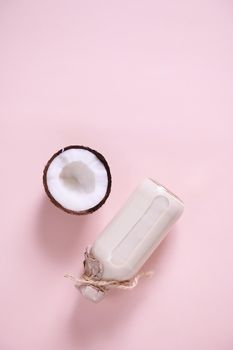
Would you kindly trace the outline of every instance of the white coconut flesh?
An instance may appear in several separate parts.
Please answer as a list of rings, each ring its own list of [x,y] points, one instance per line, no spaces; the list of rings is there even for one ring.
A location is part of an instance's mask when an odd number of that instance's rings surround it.
[[[55,157],[50,164],[47,171],[47,186],[49,191],[52,196],[60,205],[66,209],[71,210],[76,212],[85,211],[99,204],[102,200],[105,197],[108,185],[108,175],[104,164],[90,151],[83,149],[73,148],[75,149],[69,149],[62,152]]]

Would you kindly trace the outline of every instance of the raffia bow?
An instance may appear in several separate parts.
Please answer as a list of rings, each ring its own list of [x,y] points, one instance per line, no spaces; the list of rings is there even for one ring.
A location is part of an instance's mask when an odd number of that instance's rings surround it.
[[[85,286],[91,286],[98,289],[102,291],[107,291],[105,290],[116,288],[128,290],[136,287],[141,277],[148,277],[152,275],[154,271],[143,272],[130,279],[122,281],[114,280],[106,280],[102,278],[103,272],[103,267],[101,263],[92,255],[91,250],[87,248],[85,252],[84,268],[85,272],[79,279],[70,274],[66,274],[64,277],[68,278],[74,282],[75,286],[79,288]]]

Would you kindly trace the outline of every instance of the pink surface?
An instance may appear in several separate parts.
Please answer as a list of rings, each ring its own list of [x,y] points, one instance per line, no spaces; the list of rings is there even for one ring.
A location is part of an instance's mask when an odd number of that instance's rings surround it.
[[[105,349],[150,350],[233,350],[233,279],[232,168],[233,142],[232,138],[233,62],[233,6],[231,1],[219,0],[137,1],[133,0],[105,1],[8,1],[0,0],[0,62],[1,170],[0,303],[0,350],[101,350]],[[154,269],[154,276],[141,282],[133,292],[114,292],[100,304],[96,305],[84,300],[63,276],[65,272],[81,273],[84,248],[92,242],[134,188],[146,176],[151,176],[178,194],[185,201],[185,212],[179,223],[150,260],[143,270]],[[41,178],[44,164],[54,151],[69,144],[84,144],[102,151],[110,163],[113,177],[112,194],[104,207],[93,215],[79,218],[65,214],[50,204],[44,194]]]

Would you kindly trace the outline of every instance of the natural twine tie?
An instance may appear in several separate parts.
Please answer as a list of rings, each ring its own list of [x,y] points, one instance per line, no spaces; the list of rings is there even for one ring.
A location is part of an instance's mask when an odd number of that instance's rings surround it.
[[[154,271],[143,272],[130,279],[122,281],[114,280],[106,280],[102,278],[103,274],[103,265],[96,259],[87,247],[85,254],[84,267],[85,272],[79,279],[70,274],[66,274],[64,277],[68,278],[73,281],[76,287],[91,286],[98,289],[102,291],[107,291],[105,290],[116,288],[120,289],[129,290],[135,288],[142,277],[148,277],[152,275]]]

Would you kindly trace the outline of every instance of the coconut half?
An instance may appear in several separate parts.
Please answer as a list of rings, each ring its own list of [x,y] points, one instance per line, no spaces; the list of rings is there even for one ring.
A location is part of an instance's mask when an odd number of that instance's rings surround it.
[[[88,147],[76,145],[63,148],[54,154],[47,163],[44,169],[43,178],[43,182],[46,193],[54,205],[69,213],[80,215],[91,213],[98,209],[104,204],[110,193],[112,184],[110,169],[106,160],[100,153]]]

